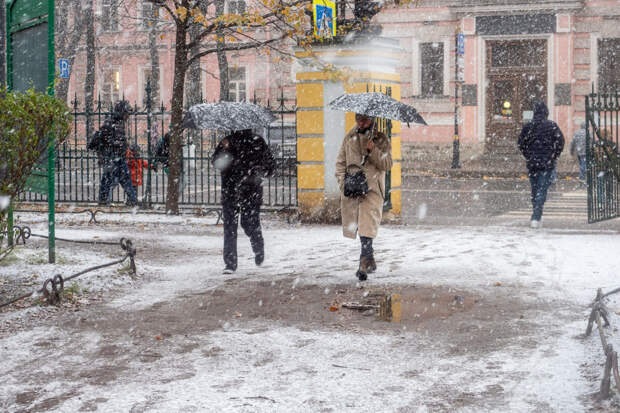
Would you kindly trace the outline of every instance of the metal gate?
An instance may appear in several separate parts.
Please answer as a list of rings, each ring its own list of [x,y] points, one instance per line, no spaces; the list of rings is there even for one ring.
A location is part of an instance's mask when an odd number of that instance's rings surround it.
[[[94,110],[81,109],[76,97],[72,103],[74,120],[73,136],[57,149],[56,166],[56,201],[62,203],[93,203],[98,201],[102,171],[95,153],[86,149],[86,138],[98,130],[112,111],[111,105],[98,100]],[[168,175],[160,163],[156,170],[155,148],[158,142],[169,129],[170,113],[163,105],[152,110],[150,87],[147,86],[144,108],[136,105],[127,123],[128,144],[140,147],[139,161],[143,161],[142,176],[135,186],[138,194],[138,200],[148,207],[166,202]],[[267,103],[277,119],[270,127],[254,131],[263,136],[274,154],[277,165],[275,174],[264,182],[264,207],[297,207],[297,161],[296,110],[295,106],[288,107],[282,94],[273,108]],[[220,187],[221,177],[219,172],[211,166],[211,156],[218,142],[224,136],[213,131],[185,130],[183,141],[183,152],[182,181],[180,185],[179,204],[183,206],[198,206],[219,205],[221,200]],[[118,184],[113,190],[109,199],[114,203],[124,203],[126,194]],[[48,199],[43,195],[27,192],[20,195],[20,201],[42,202]]]
[[[385,185],[385,193],[383,207],[383,211],[388,211],[392,209],[391,190],[391,170],[386,172]],[[377,118],[377,130],[382,133],[386,135],[391,142],[392,134],[392,120],[385,118]],[[391,97],[392,95],[392,88],[388,86],[384,88],[380,85],[377,91],[377,85],[372,84],[372,92],[376,92],[383,93]],[[366,91],[370,93],[370,86],[368,83],[366,86]]]
[[[588,199],[588,222],[592,223],[611,219],[619,216],[620,208],[619,196],[620,168],[619,135],[620,91],[616,90],[602,93],[592,93],[586,97],[586,116],[587,120],[586,135],[586,148]]]

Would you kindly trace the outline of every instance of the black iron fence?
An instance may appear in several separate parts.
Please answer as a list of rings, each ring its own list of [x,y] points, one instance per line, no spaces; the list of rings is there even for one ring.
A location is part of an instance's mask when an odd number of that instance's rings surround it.
[[[72,103],[74,122],[72,136],[58,147],[56,157],[56,201],[66,203],[92,203],[98,201],[102,172],[96,153],[86,150],[87,138],[100,128],[106,118],[111,115],[112,108],[99,99],[93,111],[81,106],[76,97]],[[141,109],[136,103],[127,124],[128,145],[136,145],[140,154],[136,159],[128,159],[133,182],[138,194],[138,200],[148,206],[166,203],[168,171],[156,163],[155,150],[157,143],[169,129],[171,113],[162,105],[152,110],[150,87],[147,86],[145,103]],[[296,107],[287,106],[282,93],[275,105],[270,102],[266,104],[278,119],[267,128],[254,131],[265,138],[276,158],[277,166],[275,174],[264,181],[264,206],[292,207],[297,205]],[[211,155],[222,135],[215,131],[184,130],[183,149],[182,181],[180,185],[179,204],[190,206],[215,205],[220,203],[220,173],[211,165]],[[47,196],[25,191],[19,200],[31,202],[47,201]],[[116,185],[109,198],[112,203],[125,201],[125,195],[120,185]]]
[[[588,222],[592,223],[614,218],[620,215],[619,189],[620,183],[620,153],[619,149],[620,127],[620,90],[601,93],[592,93],[586,97],[586,116],[587,120],[586,137],[587,178],[588,190]]]

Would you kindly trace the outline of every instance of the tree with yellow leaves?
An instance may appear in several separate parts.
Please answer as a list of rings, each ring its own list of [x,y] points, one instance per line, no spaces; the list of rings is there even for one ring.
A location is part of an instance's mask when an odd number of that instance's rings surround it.
[[[175,54],[171,109],[171,121],[170,160],[166,210],[174,214],[179,213],[178,196],[182,156],[181,147],[185,78],[189,68],[193,63],[210,54],[217,54],[220,71],[221,90],[228,90],[227,80],[228,72],[226,53],[232,51],[239,51],[252,49],[284,54],[290,57],[290,42],[310,50],[316,39],[312,29],[312,0],[254,0],[247,9],[225,10],[225,0],[145,0],[164,10],[168,20],[173,22],[175,29]],[[390,4],[409,3],[413,0],[385,0],[378,3],[378,9]],[[326,64],[326,70],[331,70]]]

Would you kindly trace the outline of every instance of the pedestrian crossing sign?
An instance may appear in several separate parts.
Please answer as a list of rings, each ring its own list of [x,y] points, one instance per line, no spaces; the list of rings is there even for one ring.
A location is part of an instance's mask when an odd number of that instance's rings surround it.
[[[321,38],[330,38],[336,35],[336,9],[334,1],[324,0],[313,0],[313,18],[315,35]]]

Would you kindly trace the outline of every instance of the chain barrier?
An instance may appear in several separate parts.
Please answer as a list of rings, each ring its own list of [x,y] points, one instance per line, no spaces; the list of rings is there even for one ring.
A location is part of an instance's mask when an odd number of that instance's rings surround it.
[[[28,226],[21,226],[15,225],[13,229],[15,245],[19,245],[21,240],[22,245],[25,245],[27,240],[32,237],[48,239],[50,236],[39,234],[34,234]],[[83,244],[102,245],[118,245],[118,242],[109,241],[93,240],[75,240],[57,237],[55,237],[55,240],[59,241],[75,243]]]
[[[605,294],[600,287],[597,291],[597,295],[594,301],[591,305],[592,309],[585,334],[586,337],[590,336],[595,322],[596,322],[606,359],[603,378],[601,382],[600,393],[600,398],[605,399],[610,397],[611,383],[611,379],[612,371],[617,389],[620,394],[620,374],[618,364],[618,356],[612,345],[608,343],[604,333],[603,327],[610,327],[609,316],[609,311],[605,305],[603,299],[613,294],[620,292],[620,288],[611,291]]]
[[[100,223],[96,220],[97,213],[102,213],[106,211],[99,209],[95,209],[87,208],[77,211],[60,211],[56,210],[55,213],[57,214],[62,213],[77,214],[86,213],[90,213],[89,224],[93,223],[96,224]],[[38,210],[20,209],[13,212],[30,213],[40,213],[45,211]]]
[[[63,291],[65,282],[69,281],[89,272],[108,267],[125,262],[128,258],[130,263],[130,271],[135,276],[136,270],[135,260],[136,250],[131,240],[121,237],[120,242],[108,244],[116,245],[120,244],[121,249],[125,252],[125,256],[117,260],[111,262],[88,268],[65,278],[58,274],[51,278],[46,279],[43,284],[42,288],[15,298],[4,303],[0,304],[0,308],[4,307],[31,296],[35,296],[42,295],[49,304],[56,305],[60,303],[61,299],[61,292]]]
[[[106,213],[113,214],[135,214],[135,211],[109,211],[98,209],[87,208],[79,211],[56,211],[56,214],[68,213],[73,214],[90,213],[89,224],[97,224],[101,223],[97,219],[97,214],[102,214]],[[222,207],[204,208],[199,208],[201,207],[193,209],[195,215],[202,216],[213,215],[217,216],[216,226],[220,223],[222,218]],[[164,212],[148,211],[143,209],[139,213],[154,215],[168,215]],[[29,213],[40,213],[43,211],[24,209],[16,210],[14,212]]]
[[[98,224],[100,223],[96,218],[97,214],[102,214],[106,213],[113,214],[135,214],[135,211],[109,211],[98,209],[87,208],[79,211],[56,211],[57,214],[68,213],[76,214],[85,213],[90,213],[90,219],[88,223]],[[221,206],[215,207],[198,207],[191,209],[193,215],[201,217],[212,215],[217,218],[215,225],[219,225],[222,221],[222,215],[223,211]],[[297,218],[296,214],[298,211],[296,207],[271,207],[267,206],[261,208],[261,211],[268,212],[274,212],[280,214],[286,214],[288,223],[296,222]],[[140,214],[163,215],[168,215],[164,212],[148,211],[141,209]],[[38,210],[17,210],[14,212],[31,213],[38,213],[43,212]]]

